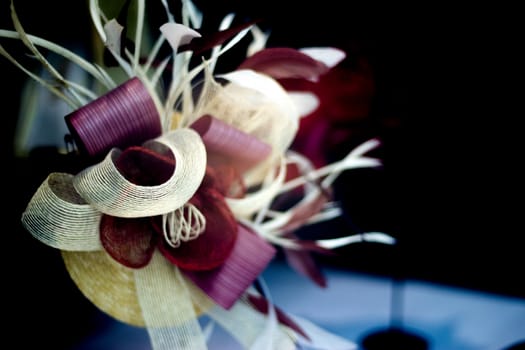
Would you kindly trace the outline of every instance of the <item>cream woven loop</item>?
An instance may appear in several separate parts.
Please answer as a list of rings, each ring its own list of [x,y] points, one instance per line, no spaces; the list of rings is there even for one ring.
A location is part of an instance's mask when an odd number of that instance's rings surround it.
[[[174,248],[180,247],[181,242],[186,242],[197,238],[205,231],[206,225],[206,220],[204,216],[197,207],[190,203],[186,203],[186,204],[172,212],[163,215],[163,231],[164,237],[168,244]]]
[[[118,156],[119,150],[113,149],[102,162],[86,169],[79,173],[73,180],[74,187],[85,200],[100,211],[106,214],[119,217],[143,217],[160,215],[171,212],[185,204],[193,195],[199,187],[204,176],[206,164],[206,153],[204,145],[198,133],[191,129],[185,128],[172,131],[144,144],[144,147],[169,149],[174,156],[176,164],[173,174],[165,183],[154,186],[139,186],[130,182],[119,172],[114,163],[114,159]]]
[[[102,249],[100,241],[98,228],[101,216],[100,212],[88,205],[72,186],[73,175],[65,173],[51,173],[36,191],[22,216],[22,224],[35,238],[52,247],[68,251],[94,251]]]
[[[244,174],[243,179],[247,186],[254,186],[259,185],[273,168],[279,165],[280,160],[292,142],[297,132],[299,124],[299,113],[293,101],[288,94],[276,81],[265,75],[247,70],[238,71],[220,76],[230,82],[223,86],[216,82],[210,71],[205,70],[205,83],[197,105],[191,116],[186,116],[184,123],[190,124],[201,116],[207,114],[211,115],[220,120],[243,132],[253,136],[272,147],[271,154],[264,160]]]

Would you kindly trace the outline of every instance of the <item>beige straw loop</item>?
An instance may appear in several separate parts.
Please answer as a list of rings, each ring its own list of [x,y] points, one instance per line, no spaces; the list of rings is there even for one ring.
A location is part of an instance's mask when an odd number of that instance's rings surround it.
[[[176,161],[176,166],[172,175],[167,181],[159,185],[151,186],[144,186],[136,185],[127,180],[117,169],[114,162],[120,151],[114,148],[103,161],[84,170],[74,177],[73,184],[76,189],[86,201],[105,214],[120,217],[141,217],[161,215],[172,211],[184,205],[196,192],[204,176],[206,164],[206,153],[204,145],[199,135],[193,129],[186,128],[174,130],[144,144],[147,147],[163,146],[171,151]]]
[[[54,248],[71,251],[94,251],[102,249],[99,236],[99,226],[101,215],[99,211],[87,204],[84,200],[75,190],[72,184],[73,175],[55,172],[50,174],[36,191],[22,215],[22,224],[36,239]]]

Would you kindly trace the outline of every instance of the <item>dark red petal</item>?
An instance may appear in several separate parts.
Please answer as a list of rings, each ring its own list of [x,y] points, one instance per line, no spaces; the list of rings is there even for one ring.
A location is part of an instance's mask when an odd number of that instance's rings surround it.
[[[213,185],[223,196],[231,198],[241,198],[245,195],[246,191],[246,187],[243,179],[239,172],[230,166],[221,164],[217,164],[213,168],[209,167],[207,169],[208,174],[213,174],[213,176],[208,176],[204,178],[203,184],[210,180],[209,179],[213,177]]]
[[[182,242],[180,246],[176,248],[171,247],[164,238],[158,248],[169,261],[183,269],[200,271],[213,269],[221,265],[227,258],[230,254],[237,238],[237,223],[224,198],[215,188],[200,187],[196,195],[189,201],[199,209],[206,219],[206,227],[204,232],[197,238],[186,242]]]
[[[332,68],[320,77],[319,81],[313,82],[302,79],[296,79],[290,78],[280,79],[279,82],[287,91],[306,91],[314,93],[319,99],[320,104],[318,109],[313,114],[319,113],[323,119],[327,119],[332,122],[354,122],[361,121],[368,116],[370,110],[372,99],[375,93],[375,83],[372,69],[366,60],[360,59],[355,69],[351,69],[345,66],[337,66]],[[301,118],[302,124],[311,118]]]
[[[295,322],[278,307],[274,306],[278,322],[292,329],[304,337],[305,339],[310,340],[308,336],[300,326]],[[268,314],[269,303],[267,299],[261,296],[257,296],[252,294],[248,294],[248,301],[253,305],[255,309],[264,314]]]
[[[375,93],[375,83],[372,69],[366,61],[360,60],[357,68],[353,70],[341,66],[335,67],[326,74],[321,77],[320,83],[317,89],[317,93],[320,97],[321,108],[324,112],[326,118],[333,122],[353,122],[362,121],[369,116],[372,99]]]
[[[325,64],[312,58],[296,49],[283,47],[269,48],[259,51],[246,59],[237,69],[251,69],[269,75],[275,79],[294,78],[306,79],[314,81],[318,80],[320,76],[326,73],[330,69]]]
[[[189,126],[197,131],[201,136],[206,147],[208,158],[208,164],[213,167],[220,165],[226,165],[234,168],[241,174],[265,159],[271,152],[271,147],[257,138],[238,129],[220,120],[209,115],[204,115]]]
[[[302,154],[308,158],[317,169],[327,164],[326,144],[330,142],[332,136],[331,132],[333,128],[330,123],[330,121],[324,118],[322,112],[316,113],[310,115],[305,118],[301,118],[299,130],[293,142],[292,147],[294,150]]]
[[[190,279],[218,304],[227,309],[231,308],[233,305],[253,282],[263,271],[274,257],[276,250],[273,246],[260,237],[243,226],[239,224],[238,229],[238,237],[232,252],[226,261],[219,268],[209,271],[184,271],[185,275]]]
[[[151,225],[149,218],[132,218],[134,219],[114,217],[107,215],[103,215],[100,224],[100,237],[102,245],[111,257],[125,266],[131,268],[140,268],[146,266],[151,258],[155,248],[157,239],[154,231]]]
[[[127,180],[135,184],[143,186],[152,186],[161,184],[167,181],[173,173],[175,166],[175,158],[163,155],[141,146],[133,146],[124,150],[115,161],[115,166]]]
[[[282,78],[278,80],[285,90],[290,91],[306,91],[311,92],[317,94],[320,87],[319,84],[321,84],[323,80],[322,78],[318,81],[315,82],[313,81],[291,77],[287,78]],[[327,75],[336,68],[333,68],[326,73]]]
[[[289,266],[297,272],[313,281],[314,283],[323,288],[327,286],[326,280],[320,269],[319,269],[314,260],[308,251],[299,250],[291,249],[283,249],[284,254]]]
[[[220,31],[216,31],[209,33],[201,33],[203,36],[192,39],[190,43],[179,46],[178,52],[189,51],[193,51],[194,54],[199,54],[216,46],[222,44],[243,30],[254,24],[260,20],[254,20],[252,21],[232,26],[227,29]]]
[[[138,145],[161,134],[160,117],[154,102],[148,91],[140,80],[136,77],[131,79],[95,100],[65,116],[66,123],[80,151],[91,157],[99,158],[105,155],[112,147],[124,148],[134,145]]]
[[[314,83],[299,79],[284,79],[278,80],[287,91],[308,91],[316,95],[320,102],[318,108],[309,115],[300,119],[300,126],[292,147],[296,151],[306,156],[318,167],[326,165],[327,155],[336,150],[342,144],[347,143],[350,138],[361,137],[367,129],[365,123],[369,115],[373,97],[375,93],[375,84],[372,71],[367,62],[362,59],[356,69],[352,69],[342,66],[335,67],[320,77],[318,82]]]

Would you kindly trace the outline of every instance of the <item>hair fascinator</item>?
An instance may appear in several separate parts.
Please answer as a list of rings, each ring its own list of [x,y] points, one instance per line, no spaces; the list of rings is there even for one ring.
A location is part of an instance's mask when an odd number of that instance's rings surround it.
[[[347,56],[343,50],[332,47],[265,47],[268,37],[255,22],[238,22],[233,14],[226,16],[215,32],[201,30],[205,17],[190,0],[181,1],[179,12],[162,2],[167,20],[157,28],[146,30],[147,1],[137,0],[126,22],[104,13],[104,1],[89,0],[89,10],[96,38],[105,52],[104,59],[90,61],[68,49],[25,31],[12,3],[10,8],[15,30],[0,30],[1,39],[20,40],[51,77],[45,80],[28,69],[0,45],[0,53],[65,103],[70,111],[60,117],[74,143],[74,154],[84,166],[76,173],[51,172],[34,193],[21,216],[22,225],[37,241],[60,251],[67,272],[82,294],[100,310],[123,323],[146,328],[153,349],[208,349],[208,336],[199,319],[204,316],[230,333],[245,349],[295,349],[303,345],[321,349],[356,349],[355,343],[326,331],[275,305],[261,275],[280,251],[285,255],[290,267],[322,287],[327,286],[320,271],[315,265],[311,254],[332,254],[337,247],[364,241],[393,244],[393,237],[377,231],[324,239],[304,239],[295,234],[298,229],[338,217],[342,212],[334,198],[332,185],[341,173],[352,169],[381,167],[381,161],[368,153],[381,145],[377,137],[359,144],[337,162],[317,164],[293,147],[303,121],[324,103],[316,87]],[[44,53],[53,52],[78,68],[87,78],[80,83],[57,70]],[[230,71],[219,71],[217,63],[241,43],[248,43],[246,53]],[[133,45],[127,45],[131,31]]]

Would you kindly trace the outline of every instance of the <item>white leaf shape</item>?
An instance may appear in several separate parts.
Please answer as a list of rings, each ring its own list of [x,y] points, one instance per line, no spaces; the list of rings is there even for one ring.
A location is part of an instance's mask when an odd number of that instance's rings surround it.
[[[291,99],[295,104],[298,110],[300,116],[303,117],[308,115],[315,111],[318,107],[320,103],[319,99],[315,94],[308,92],[303,92],[296,91],[292,92],[288,92],[288,94]]]
[[[331,68],[338,64],[346,58],[346,53],[340,49],[331,47],[309,47],[307,48],[301,48],[300,51],[305,54],[306,54],[312,58],[321,62]]]
[[[269,33],[265,32],[262,31],[258,26],[254,25],[253,25],[251,29],[251,33],[253,37],[252,41],[249,45],[247,49],[247,57],[248,57],[265,48],[268,40],[269,38]]]
[[[174,51],[176,51],[180,45],[188,44],[193,39],[197,37],[201,37],[200,33],[184,25],[177,23],[168,22],[160,26],[160,30]]]

